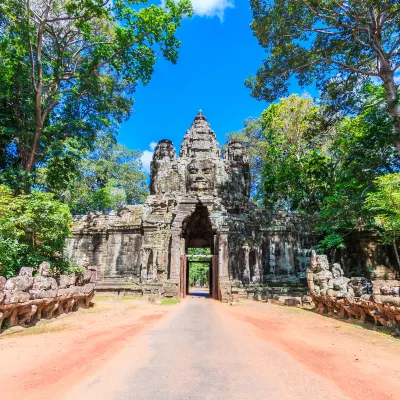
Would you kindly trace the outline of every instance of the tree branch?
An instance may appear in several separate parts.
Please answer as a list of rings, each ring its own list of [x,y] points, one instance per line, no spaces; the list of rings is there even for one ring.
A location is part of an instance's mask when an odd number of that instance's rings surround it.
[[[30,30],[30,0],[28,0],[27,5],[28,10],[27,15],[27,19],[28,39],[29,53],[30,57],[31,67],[31,79],[33,88],[36,93],[37,89],[35,79],[35,63],[33,55],[33,51],[31,39]]]

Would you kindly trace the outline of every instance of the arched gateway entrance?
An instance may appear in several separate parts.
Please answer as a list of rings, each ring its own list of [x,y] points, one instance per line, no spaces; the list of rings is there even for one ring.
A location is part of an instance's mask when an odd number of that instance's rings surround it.
[[[150,193],[143,206],[130,206],[106,215],[88,215],[74,221],[74,237],[69,246],[69,253],[76,261],[89,258],[91,264],[99,267],[99,278],[104,289],[123,291],[128,288],[142,293],[173,298],[187,296],[189,267],[188,249],[209,249],[209,257],[201,259],[210,266],[211,296],[226,302],[234,293],[242,295],[261,283],[265,274],[275,283],[280,276],[284,284],[301,283],[305,268],[309,263],[309,250],[315,243],[315,235],[309,232],[308,222],[294,215],[262,213],[250,202],[250,168],[244,144],[233,140],[221,149],[215,135],[203,113],[199,112],[183,139],[178,156],[173,143],[167,139],[161,140],[154,149],[150,177]]]
[[[180,297],[186,297],[190,290],[189,283],[190,268],[192,263],[197,262],[203,263],[209,267],[208,284],[210,296],[215,299],[220,299],[218,261],[218,237],[212,225],[207,207],[201,204],[198,204],[192,214],[185,218],[182,224],[181,240],[184,241],[184,253],[181,257],[180,264]],[[207,254],[193,254],[193,250],[189,255],[189,249],[208,249]]]

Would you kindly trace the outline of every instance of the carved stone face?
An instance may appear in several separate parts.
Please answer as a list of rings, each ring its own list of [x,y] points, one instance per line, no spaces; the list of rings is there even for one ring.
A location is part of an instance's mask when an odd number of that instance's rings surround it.
[[[231,142],[229,145],[228,150],[228,154],[229,160],[234,161],[243,162],[244,160],[245,149],[242,143],[238,142]]]
[[[210,191],[213,187],[213,181],[214,177],[213,170],[213,163],[208,160],[192,160],[188,166],[188,188],[190,192],[199,192],[201,193]]]
[[[171,141],[169,140],[161,140],[157,145],[154,154],[154,158],[157,160],[165,160],[163,159],[169,160],[173,160],[175,156],[175,150],[173,145]]]
[[[326,255],[317,255],[317,270],[324,271],[329,271],[329,263]]]

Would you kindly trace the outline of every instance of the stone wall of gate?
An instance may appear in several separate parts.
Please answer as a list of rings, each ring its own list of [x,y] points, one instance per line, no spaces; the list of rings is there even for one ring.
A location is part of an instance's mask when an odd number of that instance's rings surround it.
[[[279,295],[293,294],[300,295],[306,291],[306,270],[310,262],[312,249],[316,248],[319,239],[313,229],[313,221],[293,213],[260,211],[250,198],[250,168],[245,146],[240,142],[232,141],[222,150],[205,116],[200,111],[185,134],[178,154],[171,140],[163,139],[156,146],[151,164],[150,194],[142,206],[130,206],[105,214],[88,215],[75,218],[73,226],[74,237],[68,242],[68,253],[75,259],[88,258],[90,263],[99,267],[99,290],[133,291],[144,294],[156,294],[172,297],[179,296],[180,274],[180,261],[188,247],[210,247],[218,260],[220,297],[225,300],[233,293],[247,296],[265,288],[271,293]],[[364,275],[369,271],[377,276],[386,275],[391,268],[390,259],[375,240],[359,239],[350,241],[347,252],[332,254],[333,260],[339,257],[347,274],[358,267]]]
[[[142,231],[142,206],[129,206],[120,210],[106,214],[97,213],[92,215],[79,216],[74,218],[73,225],[73,238],[69,239],[67,243],[67,254],[72,258],[76,260],[87,258],[90,264],[98,266],[98,278],[101,283],[106,280],[118,282],[140,282],[141,260],[141,250],[143,238]]]

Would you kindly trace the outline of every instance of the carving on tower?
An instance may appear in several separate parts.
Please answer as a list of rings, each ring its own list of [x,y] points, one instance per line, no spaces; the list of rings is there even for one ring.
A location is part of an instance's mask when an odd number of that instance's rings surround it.
[[[223,158],[215,134],[204,115],[200,110],[183,139],[178,158],[173,142],[164,138],[156,146],[151,164],[150,194],[143,206],[129,206],[106,215],[86,216],[76,223],[75,256],[80,259],[81,253],[90,254],[90,259],[100,263],[99,270],[104,281],[114,285],[121,281],[124,288],[130,281],[134,290],[140,289],[144,294],[172,297],[185,294],[187,258],[190,248],[210,248],[211,258],[213,297],[227,300],[227,296],[242,289],[244,285],[258,285],[263,282],[264,275],[270,275],[274,279],[284,273],[286,278],[291,275],[303,273],[307,262],[305,249],[300,247],[300,235],[292,229],[293,223],[280,215],[270,215],[257,208],[250,200],[250,167],[244,144],[234,140],[225,145]],[[288,230],[282,234],[282,226],[288,226]]]
[[[220,149],[214,132],[211,128],[206,118],[200,109],[198,114],[195,118],[190,128],[185,135],[181,146],[180,155],[181,158],[216,159],[220,157]]]
[[[164,139],[159,141],[154,151],[150,169],[150,191],[151,195],[161,195],[170,192],[174,192],[179,190],[179,176],[177,172],[176,156],[176,152],[172,142],[168,139]]]
[[[152,195],[173,197],[192,196],[213,196],[220,199],[231,210],[244,210],[249,197],[250,180],[248,159],[244,145],[238,141],[230,142],[224,159],[221,158],[221,151],[214,132],[211,128],[201,109],[183,139],[178,158],[175,157],[175,148],[170,140],[164,139],[157,144],[151,165],[151,182],[150,186]]]

